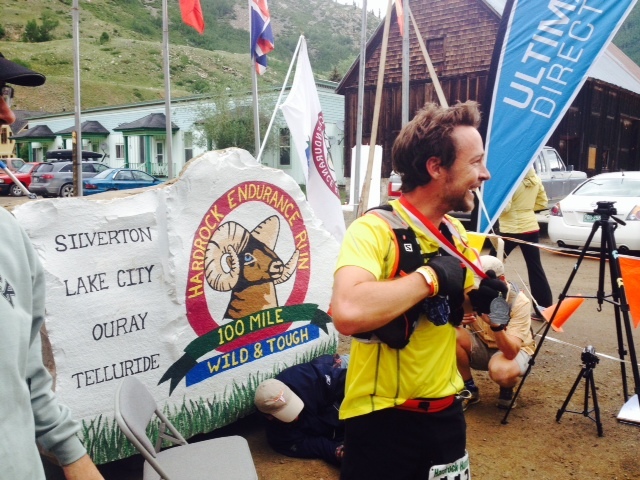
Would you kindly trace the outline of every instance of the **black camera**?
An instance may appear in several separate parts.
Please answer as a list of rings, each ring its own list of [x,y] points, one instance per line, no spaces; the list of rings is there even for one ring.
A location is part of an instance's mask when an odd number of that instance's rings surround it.
[[[613,204],[617,203],[613,201],[598,201],[596,209],[594,211],[595,214],[603,215],[607,216],[616,215],[617,211]]]
[[[599,362],[599,358],[596,356],[596,352],[594,347],[588,344],[583,350],[581,357],[582,362],[587,366],[593,368]]]

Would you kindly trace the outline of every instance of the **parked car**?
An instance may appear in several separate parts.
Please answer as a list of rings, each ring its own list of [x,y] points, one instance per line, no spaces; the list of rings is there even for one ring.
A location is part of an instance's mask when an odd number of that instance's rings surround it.
[[[25,163],[25,161],[19,158],[0,158],[0,162],[1,160],[11,172],[16,173]]]
[[[40,162],[32,162],[30,163],[24,163],[23,165],[14,175],[28,190],[32,180],[32,174],[38,166],[43,164]],[[14,196],[19,196],[23,195],[23,191],[13,180],[13,179],[6,174],[2,174],[0,177],[0,194],[8,194]]]
[[[618,249],[621,253],[640,250],[640,172],[611,172],[597,175],[587,180],[551,209],[548,227],[548,232],[550,239],[561,247],[568,246],[584,247],[595,221],[600,219],[600,215],[594,212],[599,201],[608,201],[615,202],[614,207],[617,211],[617,217],[626,222],[626,225],[617,225],[614,235]],[[598,229],[589,247],[600,248],[600,229]]]
[[[545,146],[538,154],[533,162],[533,166],[536,172],[541,179],[546,193],[549,200],[549,208],[553,207],[557,202],[564,198],[578,186],[584,182],[587,177],[586,172],[574,170],[572,165],[567,167],[557,151],[551,147]]]
[[[48,162],[38,167],[37,171],[32,174],[32,179],[30,191],[36,194],[45,197],[57,196],[64,197],[70,197],[74,195],[73,180],[73,162],[69,161],[62,161],[58,162]],[[107,165],[94,161],[82,161],[82,175],[83,179],[90,178],[103,171],[109,168]]]
[[[83,180],[83,187],[84,195],[88,195],[100,193],[108,191],[129,189],[145,187],[159,184],[164,181],[139,170],[124,168],[111,168],[103,171],[91,178]]]

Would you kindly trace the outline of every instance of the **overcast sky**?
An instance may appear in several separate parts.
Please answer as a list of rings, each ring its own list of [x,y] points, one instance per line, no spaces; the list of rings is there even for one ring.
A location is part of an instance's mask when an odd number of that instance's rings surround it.
[[[380,12],[380,17],[383,17],[385,15],[387,6],[388,4],[388,0],[367,0],[367,10],[369,11],[373,10],[375,15],[378,15],[378,12]],[[342,4],[352,5],[354,0],[336,0]],[[363,0],[355,0],[356,4],[361,7],[362,7]]]

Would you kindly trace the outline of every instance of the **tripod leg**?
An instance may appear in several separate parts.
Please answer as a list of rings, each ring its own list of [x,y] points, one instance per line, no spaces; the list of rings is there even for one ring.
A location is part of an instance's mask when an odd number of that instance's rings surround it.
[[[591,391],[591,395],[593,400],[595,417],[595,421],[597,428],[598,436],[603,437],[603,429],[600,417],[600,411],[598,403],[596,389],[593,374],[593,370],[590,370],[587,375],[587,380],[585,388],[585,408],[588,413],[588,388],[590,385]]]
[[[583,367],[577,377],[573,385],[562,406],[558,411],[556,415],[556,421],[559,422],[569,403],[573,395],[579,384],[579,383],[585,372],[585,368]]]
[[[501,422],[503,424],[508,424],[507,419],[530,372],[541,349],[543,343],[553,322],[555,321],[556,314],[559,309],[561,304],[566,297],[572,282],[576,275],[580,266],[586,255],[593,238],[599,227],[600,222],[594,222],[592,229],[572,271],[559,297],[557,307],[549,321],[546,325],[533,354],[529,361],[529,365],[522,378],[519,385],[514,394],[511,402]]]
[[[639,371],[629,315],[630,309],[626,298],[626,294],[621,274],[617,249],[611,224],[606,221],[606,227],[603,223],[602,242],[606,240],[606,244],[608,248],[609,255],[610,277],[612,289],[612,294],[618,339],[620,359],[624,360],[624,355],[627,353],[624,348],[622,327],[624,327],[624,334],[626,334],[626,343],[630,357],[631,367],[633,375],[634,385],[634,392],[640,395],[640,371]],[[621,362],[623,390],[625,399],[625,403],[628,399],[628,393],[625,361]]]

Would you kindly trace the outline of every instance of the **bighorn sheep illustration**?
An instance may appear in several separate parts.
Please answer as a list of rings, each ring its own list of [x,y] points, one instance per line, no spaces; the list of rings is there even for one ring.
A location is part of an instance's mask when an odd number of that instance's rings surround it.
[[[212,289],[223,292],[231,291],[231,298],[224,316],[226,318],[238,319],[262,310],[279,306],[275,286],[288,280],[296,269],[300,251],[296,249],[286,265],[274,251],[280,228],[280,219],[275,215],[266,219],[251,232],[238,223],[230,221],[219,226],[213,234],[207,246],[205,257],[205,273],[207,282]]]

